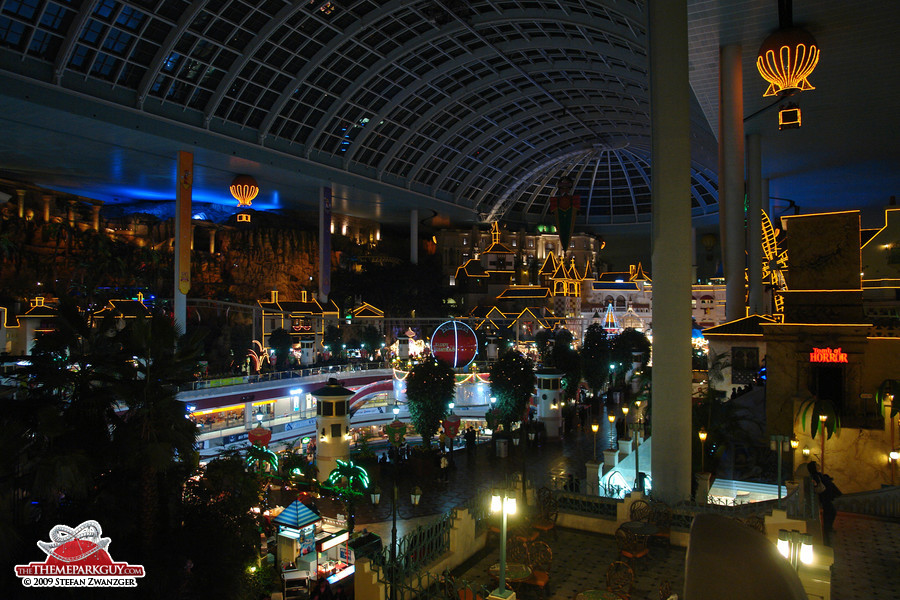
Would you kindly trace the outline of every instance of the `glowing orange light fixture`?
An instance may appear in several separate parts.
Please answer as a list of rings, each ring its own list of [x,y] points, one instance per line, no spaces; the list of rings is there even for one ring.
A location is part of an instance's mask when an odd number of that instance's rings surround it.
[[[250,207],[252,200],[259,194],[259,188],[257,182],[252,176],[246,175],[239,175],[234,178],[229,188],[233,197],[238,201],[239,207]]]
[[[808,81],[818,62],[820,54],[815,38],[809,33],[801,28],[789,27],[777,31],[766,38],[760,48],[757,59],[757,68],[761,76],[770,84],[763,96],[784,95],[793,91],[803,91],[815,89]]]
[[[246,208],[251,206],[251,202],[259,194],[259,189],[256,179],[249,175],[238,175],[233,180],[229,188],[232,195],[238,202],[238,208]],[[249,212],[240,212],[237,216],[237,222],[242,223],[248,223],[252,220]]]

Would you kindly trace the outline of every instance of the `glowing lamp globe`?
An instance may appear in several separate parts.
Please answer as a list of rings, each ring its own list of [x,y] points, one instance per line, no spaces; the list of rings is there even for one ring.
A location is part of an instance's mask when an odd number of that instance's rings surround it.
[[[232,195],[238,202],[238,207],[250,207],[252,200],[259,194],[259,188],[256,180],[251,175],[238,175],[233,180],[229,188]]]
[[[454,368],[464,367],[470,364],[477,354],[477,337],[473,330],[467,325],[459,321],[447,321],[439,326],[434,332],[431,339],[431,348],[433,356],[449,364]]]
[[[765,39],[759,50],[756,64],[760,75],[770,84],[763,96],[784,95],[794,90],[801,91],[816,89],[808,81],[818,62],[820,53],[815,38],[805,30],[795,27],[778,30]]]

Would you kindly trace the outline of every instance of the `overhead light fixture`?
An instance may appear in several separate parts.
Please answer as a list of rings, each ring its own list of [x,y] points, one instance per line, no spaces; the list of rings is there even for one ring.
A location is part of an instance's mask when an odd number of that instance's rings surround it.
[[[229,188],[232,195],[238,202],[238,208],[243,211],[237,214],[237,222],[242,223],[251,223],[251,218],[250,213],[242,209],[250,208],[252,200],[259,194],[259,187],[257,181],[251,175],[238,175],[233,180]]]

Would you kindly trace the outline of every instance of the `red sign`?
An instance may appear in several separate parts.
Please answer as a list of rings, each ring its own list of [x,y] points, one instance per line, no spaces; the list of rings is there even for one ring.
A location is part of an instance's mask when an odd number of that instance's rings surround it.
[[[460,423],[460,416],[453,414],[451,414],[443,420],[442,424],[445,434],[452,439],[452,438],[456,437],[459,431]]]
[[[471,363],[477,354],[477,338],[473,330],[467,324],[457,321],[447,321],[438,327],[434,332],[431,339],[431,348],[433,356],[448,363],[455,368],[464,367]]]
[[[848,363],[848,355],[842,352],[840,347],[835,349],[827,348],[816,348],[814,347],[810,353],[810,362],[817,363]]]

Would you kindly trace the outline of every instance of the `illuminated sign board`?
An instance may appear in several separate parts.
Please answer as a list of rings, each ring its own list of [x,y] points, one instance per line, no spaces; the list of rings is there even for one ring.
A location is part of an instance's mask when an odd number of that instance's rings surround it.
[[[830,348],[816,348],[814,347],[810,353],[809,361],[812,363],[848,363],[848,355],[840,350],[841,348],[832,349]]]
[[[317,551],[322,552],[349,540],[349,533],[345,531],[345,532],[335,535],[319,542],[318,545]]]

